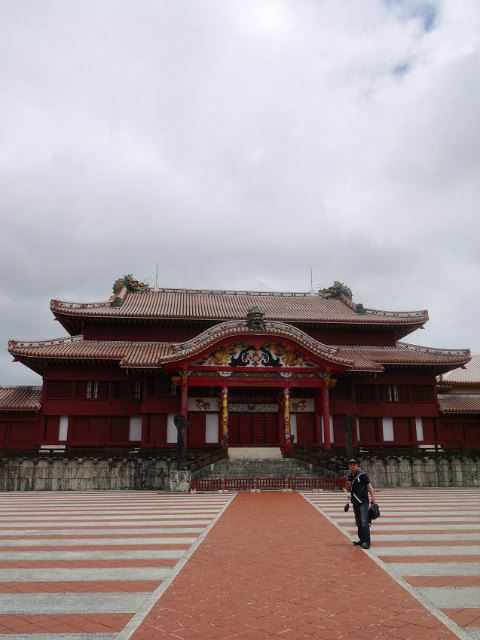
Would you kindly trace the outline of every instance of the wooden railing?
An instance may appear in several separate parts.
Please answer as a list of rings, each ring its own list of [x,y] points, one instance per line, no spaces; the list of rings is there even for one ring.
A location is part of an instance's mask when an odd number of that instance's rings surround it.
[[[241,490],[285,490],[308,489],[340,489],[346,486],[346,479],[342,476],[335,477],[271,477],[207,478],[192,478],[191,491],[218,491]]]

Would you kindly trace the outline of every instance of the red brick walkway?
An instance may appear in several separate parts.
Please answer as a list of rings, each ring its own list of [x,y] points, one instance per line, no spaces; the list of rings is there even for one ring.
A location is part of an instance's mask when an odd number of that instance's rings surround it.
[[[375,640],[379,638],[419,639],[423,638],[448,639],[457,637],[377,565],[361,550],[350,545],[347,539],[297,493],[240,493],[133,635],[132,640],[214,640],[218,639],[257,640],[272,638],[287,640],[314,639],[332,640],[336,639]]]

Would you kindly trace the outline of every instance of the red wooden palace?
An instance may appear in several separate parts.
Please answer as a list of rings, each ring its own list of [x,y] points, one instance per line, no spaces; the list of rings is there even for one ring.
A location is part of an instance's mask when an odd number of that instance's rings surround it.
[[[0,448],[15,450],[65,444],[67,448],[108,447],[148,449],[174,447],[177,439],[173,417],[180,412],[189,418],[188,447],[195,448],[250,446],[290,447],[289,443],[335,450],[345,446],[345,416],[353,416],[353,444],[364,448],[439,445],[445,448],[460,444],[446,438],[439,415],[435,378],[470,361],[470,351],[421,347],[400,340],[427,322],[427,311],[393,312],[368,309],[353,302],[350,289],[339,282],[314,294],[166,289],[153,289],[127,276],[115,282],[113,295],[107,301],[86,303],[51,300],[51,311],[70,335],[66,338],[37,341],[10,340],[8,349],[15,359],[43,376],[42,388],[17,387],[0,389]],[[479,428],[471,432],[471,447],[480,446]]]

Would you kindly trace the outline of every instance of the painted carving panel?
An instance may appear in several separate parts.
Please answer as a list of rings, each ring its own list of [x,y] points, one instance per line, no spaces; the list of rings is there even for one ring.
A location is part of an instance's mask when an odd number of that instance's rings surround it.
[[[219,402],[218,398],[214,397],[207,397],[203,398],[199,397],[188,397],[188,411],[196,411],[215,412],[219,412]]]
[[[221,348],[210,354],[204,359],[196,362],[195,366],[218,366],[241,367],[251,367],[258,368],[267,367],[280,368],[284,367],[293,368],[301,368],[316,367],[315,363],[305,359],[303,355],[291,348],[281,344],[269,342],[260,344],[238,343],[234,343]]]

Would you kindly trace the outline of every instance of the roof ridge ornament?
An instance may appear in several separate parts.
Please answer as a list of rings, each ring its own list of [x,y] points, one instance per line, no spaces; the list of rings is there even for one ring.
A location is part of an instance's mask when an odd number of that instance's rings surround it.
[[[135,279],[132,274],[126,274],[122,277],[117,279],[112,286],[113,294],[110,299],[111,305],[114,307],[120,307],[122,304],[127,293],[147,292],[151,290],[148,284]]]
[[[247,312],[246,320],[246,324],[249,329],[265,331],[266,329],[265,319],[265,315],[258,306],[254,305]]]
[[[339,281],[334,281],[333,285],[329,287],[321,289],[318,292],[321,298],[328,299],[336,299],[347,298],[347,300],[352,301],[353,295],[352,290],[345,284]]]

